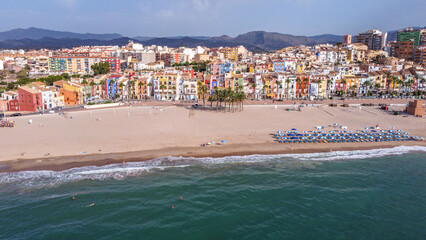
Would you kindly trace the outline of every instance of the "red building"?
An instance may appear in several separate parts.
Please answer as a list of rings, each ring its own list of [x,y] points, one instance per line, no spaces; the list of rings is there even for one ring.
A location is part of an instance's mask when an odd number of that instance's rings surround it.
[[[23,86],[22,87],[18,87],[18,96],[19,94],[18,101],[18,105],[20,109],[20,111],[26,111],[35,112],[40,110],[42,106],[42,97],[41,92],[38,91],[29,87]]]
[[[190,76],[190,78],[194,78],[194,71],[191,67],[191,69],[187,68],[184,68],[182,71],[182,73],[188,73]]]
[[[11,111],[15,112],[20,111],[19,104],[19,100],[17,99],[12,99],[14,100],[9,100],[8,103],[8,107],[9,111]]]
[[[118,58],[101,58],[101,61],[104,62],[108,62],[110,65],[110,71],[113,72],[120,72],[121,66],[121,60]]]
[[[296,84],[296,91],[298,96],[301,97],[307,95],[309,91],[309,86],[310,82],[308,77],[303,76],[301,77],[297,77]]]

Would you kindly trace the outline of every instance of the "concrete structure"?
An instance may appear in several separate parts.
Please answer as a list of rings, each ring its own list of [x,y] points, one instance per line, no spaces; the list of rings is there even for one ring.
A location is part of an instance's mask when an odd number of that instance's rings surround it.
[[[204,61],[208,61],[210,58],[211,57],[207,54],[196,54],[194,58],[194,61],[198,63]]]
[[[414,41],[407,41],[403,42],[392,42],[390,43],[391,47],[391,52],[390,52],[392,57],[401,58],[399,59],[413,60],[414,50]]]
[[[344,35],[343,40],[343,44],[348,45],[352,43],[352,35]]]
[[[371,50],[380,50],[386,45],[387,39],[387,33],[384,33],[378,30],[369,30],[363,33],[360,33],[354,37],[354,42],[357,43],[361,43],[365,45]]]
[[[414,54],[414,60],[415,62],[423,65],[426,66],[426,45],[424,46],[420,46],[415,49]]]
[[[421,38],[422,34],[425,34],[426,30],[426,29],[423,29],[413,30],[413,28],[405,28],[407,29],[398,31],[397,36],[397,42],[403,42],[414,41],[414,46],[419,46],[421,42]]]
[[[409,102],[409,106],[407,106],[406,111],[409,115],[410,114],[414,115],[418,117],[422,117],[425,113],[425,109],[422,105],[423,102],[420,100],[414,100],[416,101],[411,101]]]

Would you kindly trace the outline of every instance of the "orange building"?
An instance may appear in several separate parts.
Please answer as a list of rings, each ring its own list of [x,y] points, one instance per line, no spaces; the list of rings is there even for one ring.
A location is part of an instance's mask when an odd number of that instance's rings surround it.
[[[62,88],[60,90],[60,95],[64,97],[64,101],[65,105],[77,105],[78,103],[78,97],[76,92],[67,90]]]

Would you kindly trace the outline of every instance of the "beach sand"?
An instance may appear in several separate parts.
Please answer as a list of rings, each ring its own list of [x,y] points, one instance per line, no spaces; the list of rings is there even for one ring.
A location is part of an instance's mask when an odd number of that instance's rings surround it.
[[[160,107],[143,106],[123,107],[111,109],[90,110],[47,115],[27,116],[16,118],[16,127],[0,129],[0,171],[15,171],[27,169],[51,169],[56,170],[85,165],[102,165],[115,162],[128,161],[137,161],[166,156],[204,157],[211,156],[216,157],[232,155],[295,153],[379,148],[402,145],[426,145],[425,142],[406,142],[318,144],[292,144],[293,151],[290,144],[278,144],[272,136],[277,130],[289,130],[294,127],[301,131],[316,130],[315,126],[325,126],[325,130],[336,130],[331,124],[337,123],[348,127],[348,130],[360,130],[367,126],[379,125],[382,130],[394,127],[410,132],[414,135],[426,137],[426,119],[407,115],[394,116],[375,107],[347,107],[305,107],[300,111],[287,111],[284,105],[245,106],[244,111],[236,113],[196,110],[171,105]],[[201,147],[202,143],[213,141],[218,143],[224,139],[227,144]],[[402,107],[391,107],[396,110],[402,110]],[[32,124],[27,123],[31,118]]]

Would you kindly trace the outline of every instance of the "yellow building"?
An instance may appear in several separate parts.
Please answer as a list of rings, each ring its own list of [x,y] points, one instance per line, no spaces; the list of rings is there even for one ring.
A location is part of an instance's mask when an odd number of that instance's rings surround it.
[[[85,93],[83,87],[85,86],[79,83],[73,82],[63,82],[62,88],[67,91],[76,93],[77,95],[77,104],[83,104],[84,100]]]
[[[154,80],[154,86],[156,98],[162,100],[169,100],[173,99],[176,95],[176,88],[177,84],[176,84],[179,77],[177,74],[169,73],[160,73],[155,75]]]
[[[361,77],[354,75],[345,75],[343,79],[346,82],[345,87],[346,87],[345,90],[347,93],[350,92],[352,92],[357,93],[360,86],[359,87],[360,79]]]

